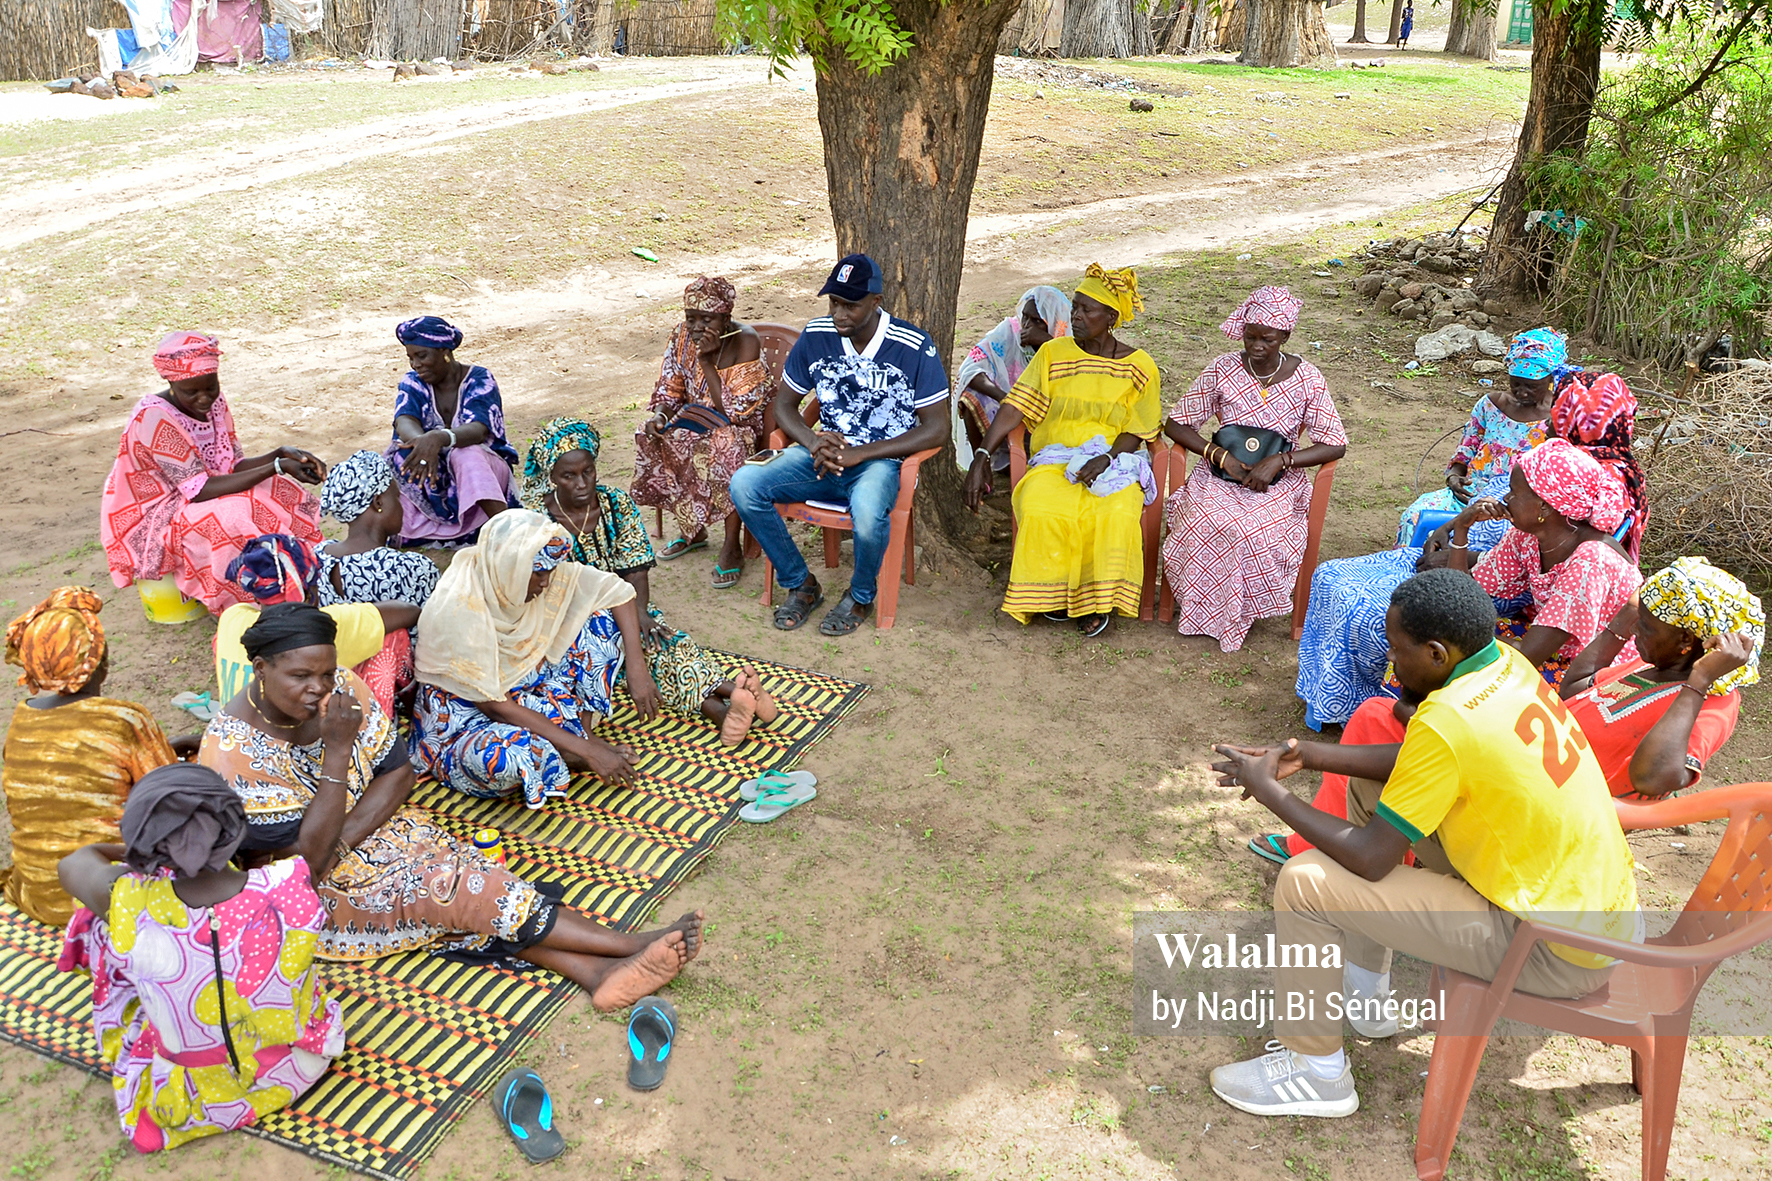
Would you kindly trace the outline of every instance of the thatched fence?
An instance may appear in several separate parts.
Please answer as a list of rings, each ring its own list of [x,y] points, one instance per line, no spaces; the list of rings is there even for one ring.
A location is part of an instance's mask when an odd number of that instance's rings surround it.
[[[0,81],[49,80],[79,72],[96,72],[99,62],[96,42],[85,34],[85,28],[128,27],[128,13],[119,0],[0,0]]]

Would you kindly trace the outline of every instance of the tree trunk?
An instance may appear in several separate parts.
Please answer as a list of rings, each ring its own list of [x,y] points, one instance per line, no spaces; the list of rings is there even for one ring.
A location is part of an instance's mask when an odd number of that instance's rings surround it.
[[[1066,7],[1063,40],[1060,55],[1066,58],[1121,58],[1146,55],[1152,52],[1148,19],[1141,8],[1135,12],[1134,0],[1072,0]]]
[[[914,34],[914,46],[904,58],[871,77],[839,58],[819,80],[817,99],[838,255],[866,251],[882,268],[886,310],[928,332],[944,361],[951,357],[969,211],[993,81],[993,50],[1017,0],[973,0],[967,3],[943,3],[939,0],[897,0],[892,7],[901,26]],[[961,503],[962,474],[948,445],[922,468],[918,497],[919,517],[949,539],[970,536],[983,526]]]
[[[1192,21],[1186,51],[1190,53],[1205,52],[1216,47],[1216,25],[1211,8],[1213,0],[1198,0],[1194,6]]]
[[[1548,275],[1547,254],[1534,246],[1523,227],[1529,198],[1529,174],[1544,157],[1557,153],[1579,153],[1584,146],[1598,85],[1605,11],[1598,0],[1553,15],[1546,0],[1535,0],[1531,83],[1516,154],[1502,186],[1486,252],[1473,286],[1498,297],[1540,295]]]
[[[1489,0],[1480,7],[1472,8],[1466,0],[1451,0],[1452,5],[1450,23],[1445,48],[1446,53],[1492,61],[1496,59],[1497,46],[1496,25],[1497,15],[1494,0]]]
[[[1400,36],[1403,9],[1405,0],[1393,0],[1393,4],[1390,19],[1388,36],[1385,43],[1393,45],[1398,43]]]
[[[1247,65],[1270,68],[1334,66],[1335,52],[1324,21],[1322,0],[1247,0],[1242,47],[1238,60]]]
[[[1366,28],[1366,0],[1356,0],[1356,14],[1354,30],[1348,44],[1370,44]]]

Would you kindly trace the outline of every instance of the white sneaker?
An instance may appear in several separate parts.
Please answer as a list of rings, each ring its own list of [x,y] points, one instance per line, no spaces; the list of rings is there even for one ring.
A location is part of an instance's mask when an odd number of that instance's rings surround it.
[[[1350,1067],[1345,1066],[1337,1079],[1322,1079],[1302,1056],[1283,1047],[1278,1041],[1267,1042],[1269,1052],[1259,1058],[1221,1066],[1211,1072],[1210,1081],[1215,1094],[1236,1109],[1256,1115],[1344,1117],[1358,1111],[1359,1103]]]
[[[1360,1036],[1374,1040],[1388,1039],[1399,1032],[1400,1022],[1394,1012],[1390,1017],[1383,1016],[1382,1003],[1393,995],[1389,987],[1389,973],[1378,978],[1385,986],[1371,994],[1360,994],[1344,969],[1343,995],[1346,1000],[1345,1010],[1348,1023]]]

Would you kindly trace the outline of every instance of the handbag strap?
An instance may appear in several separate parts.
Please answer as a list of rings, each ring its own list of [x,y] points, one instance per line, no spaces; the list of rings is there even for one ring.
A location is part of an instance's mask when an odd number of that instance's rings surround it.
[[[217,993],[219,1022],[223,1037],[236,1080],[240,1073],[240,1064],[232,1036],[225,1003],[224,977],[219,948],[220,934],[220,923],[215,908],[211,907],[209,911],[209,928],[211,936],[211,946],[215,972],[215,984]]]

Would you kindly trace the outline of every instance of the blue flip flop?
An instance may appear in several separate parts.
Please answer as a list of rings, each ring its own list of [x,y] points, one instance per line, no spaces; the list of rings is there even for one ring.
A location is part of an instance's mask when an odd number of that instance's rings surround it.
[[[535,1071],[519,1068],[506,1073],[493,1088],[491,1098],[501,1120],[523,1154],[532,1163],[541,1163],[558,1157],[565,1147],[563,1139],[554,1127],[552,1101],[545,1085]]]
[[[637,1091],[653,1091],[663,1083],[674,1041],[677,1015],[669,1002],[657,996],[648,996],[635,1003],[629,1017],[627,1036],[630,1058],[627,1073],[627,1083]]]

